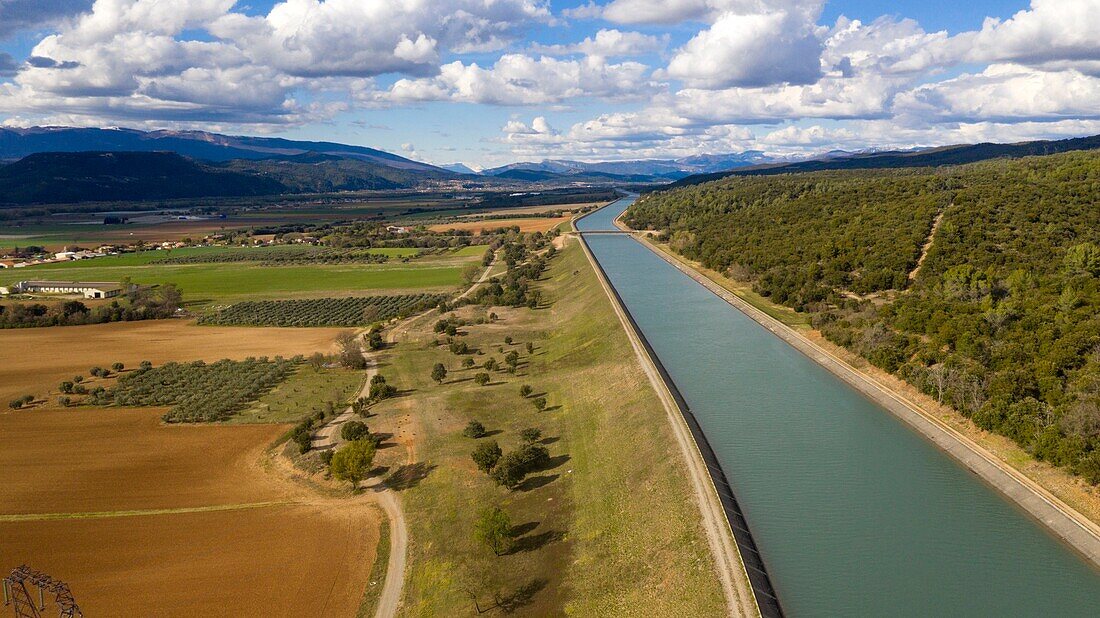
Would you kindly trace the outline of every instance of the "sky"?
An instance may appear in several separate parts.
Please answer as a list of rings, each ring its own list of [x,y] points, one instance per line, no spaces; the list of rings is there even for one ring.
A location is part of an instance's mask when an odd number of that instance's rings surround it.
[[[435,164],[462,162],[476,168],[552,157],[596,161],[763,151],[772,155],[803,156],[835,149],[903,148],[984,141],[1006,142],[1100,134],[1100,0],[393,0],[0,0],[0,126],[122,126],[143,129],[198,129],[227,133],[335,141],[379,148]]]

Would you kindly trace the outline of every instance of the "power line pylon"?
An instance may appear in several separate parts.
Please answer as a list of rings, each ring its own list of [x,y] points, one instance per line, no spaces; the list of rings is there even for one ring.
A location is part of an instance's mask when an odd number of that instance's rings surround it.
[[[45,610],[45,593],[52,594],[59,610],[59,618],[83,618],[83,614],[76,603],[68,585],[61,581],[55,580],[46,574],[32,569],[23,564],[15,569],[3,581],[4,604],[13,606],[15,618],[41,618],[41,612]],[[27,584],[37,587],[39,597],[37,607],[28,589]]]

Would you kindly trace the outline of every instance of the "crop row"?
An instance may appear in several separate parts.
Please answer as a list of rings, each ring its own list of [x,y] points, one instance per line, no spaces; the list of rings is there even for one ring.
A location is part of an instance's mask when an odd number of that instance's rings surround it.
[[[357,326],[410,314],[435,306],[446,297],[434,294],[400,295],[287,300],[246,301],[204,314],[199,320],[199,324],[212,325],[308,327],[335,326]]]
[[[241,361],[223,360],[208,364],[202,361],[187,363],[168,363],[159,367],[140,370],[121,376],[116,384],[108,389],[93,393],[91,403],[101,405],[114,405],[132,407],[173,406],[162,418],[169,423],[222,421],[227,419],[289,376],[301,359],[297,357],[293,359],[261,357]]]

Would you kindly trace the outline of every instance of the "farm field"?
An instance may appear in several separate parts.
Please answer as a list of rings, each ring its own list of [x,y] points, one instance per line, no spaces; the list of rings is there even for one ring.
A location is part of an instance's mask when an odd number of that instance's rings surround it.
[[[315,266],[269,266],[232,263],[169,265],[158,264],[113,267],[93,264],[91,259],[87,265],[52,264],[0,271],[0,286],[31,278],[45,278],[65,280],[119,281],[127,277],[138,284],[157,284],[174,283],[183,291],[185,300],[189,305],[250,299],[343,295],[352,295],[356,293],[418,289],[434,291],[450,290],[461,284],[461,267],[456,265],[439,266],[426,262],[370,265],[350,264]]]
[[[258,425],[235,427],[209,425],[187,426],[164,426],[159,419],[163,409],[137,409],[81,407],[62,409],[35,409],[0,413],[0,429],[5,437],[5,448],[0,451],[0,466],[8,476],[0,488],[0,515],[35,513],[78,513],[276,501],[286,499],[286,492],[271,486],[260,469],[253,465],[267,445],[286,430],[282,425]]]
[[[484,230],[490,230],[513,226],[519,226],[521,232],[545,232],[564,222],[569,221],[571,217],[520,217],[509,219],[495,219],[476,221],[466,221],[436,224],[429,226],[428,230],[440,232],[451,230],[475,231]]]
[[[402,616],[469,615],[475,610],[467,590],[478,593],[482,608],[492,604],[496,592],[515,615],[620,615],[643,608],[646,616],[720,615],[727,611],[682,460],[664,411],[635,360],[631,347],[577,242],[571,240],[537,285],[550,305],[533,310],[493,307],[499,318],[495,323],[471,323],[488,310],[470,305],[454,313],[469,322],[457,338],[474,349],[475,369],[462,368],[464,357],[430,343],[440,338],[431,328],[438,315],[416,322],[396,346],[382,353],[382,375],[409,394],[375,405],[369,425],[403,447],[380,450],[379,465],[412,471],[413,481],[399,485],[412,539]],[[515,492],[499,487],[475,467],[470,454],[477,444],[493,440],[506,452],[517,448],[523,428],[540,429],[550,464],[527,477]],[[516,533],[515,550],[499,557],[475,539],[472,532],[480,511],[496,505],[509,514]],[[489,385],[479,387],[473,379],[490,356],[500,362],[508,351],[519,352],[518,372],[491,371]],[[477,440],[461,435],[470,420],[482,421],[489,435]],[[432,365],[441,361],[450,372],[440,386],[429,377]],[[548,409],[538,413],[533,399],[545,396]],[[522,383],[534,387],[529,399],[519,394]]]
[[[56,389],[59,382],[79,374],[87,376],[90,367],[122,362],[129,367],[135,367],[144,359],[158,365],[172,361],[204,360],[210,362],[225,358],[239,360],[251,356],[309,354],[315,351],[333,351],[333,341],[341,329],[325,328],[286,328],[200,327],[184,320],[151,320],[80,326],[0,330],[0,400],[5,402],[26,392],[42,396],[47,390]],[[89,388],[96,383],[88,380]]]
[[[279,615],[354,616],[369,576],[378,536],[377,518],[373,511],[350,505],[294,505],[223,511],[93,519],[26,522],[0,522],[0,562],[7,564],[31,563],[70,584],[77,601],[86,616],[274,616]]]

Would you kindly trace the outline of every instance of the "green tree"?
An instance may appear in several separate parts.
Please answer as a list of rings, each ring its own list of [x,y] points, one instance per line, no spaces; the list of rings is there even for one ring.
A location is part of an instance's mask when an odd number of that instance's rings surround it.
[[[513,544],[512,524],[509,515],[498,507],[483,510],[475,524],[475,537],[493,551],[496,556],[502,556],[511,551]]]
[[[343,424],[341,428],[341,437],[346,441],[350,442],[364,439],[370,436],[369,428],[366,424],[360,421],[352,420]]]
[[[495,371],[498,367],[498,361],[494,358],[490,358],[484,362],[483,367],[487,372]]]
[[[330,464],[330,471],[335,478],[349,482],[354,490],[357,486],[364,479],[371,469],[376,449],[374,441],[363,439],[349,443],[334,454]]]
[[[480,372],[474,375],[474,382],[480,386],[488,385],[491,379],[488,373]]]
[[[112,364],[112,368],[116,373],[124,370],[125,366],[122,362],[116,362]]]
[[[525,444],[532,444],[540,440],[542,435],[541,429],[533,428],[526,428],[520,432],[521,438]]]
[[[464,429],[463,435],[470,438],[480,438],[486,435],[486,430],[483,424],[476,420],[471,420]]]
[[[441,384],[446,377],[448,372],[444,365],[441,363],[436,363],[433,368],[431,374],[431,379]]]
[[[527,384],[525,384],[520,387],[520,391],[521,397],[526,398],[530,396],[533,392],[533,388]]]
[[[536,397],[533,401],[535,408],[540,412],[544,411],[547,406],[547,401],[545,397],[539,396],[541,397]]]
[[[463,360],[462,366],[466,369],[469,369],[474,367],[476,363],[472,357],[468,357]]]
[[[525,348],[528,354],[532,354],[534,350],[534,345],[532,342],[528,342],[525,344]]]
[[[511,345],[513,342],[513,338],[510,336],[505,336],[504,339],[504,343],[507,345]]]
[[[502,451],[496,441],[480,442],[471,453],[471,457],[477,466],[479,470],[485,473],[490,473],[499,461],[502,455]]]

